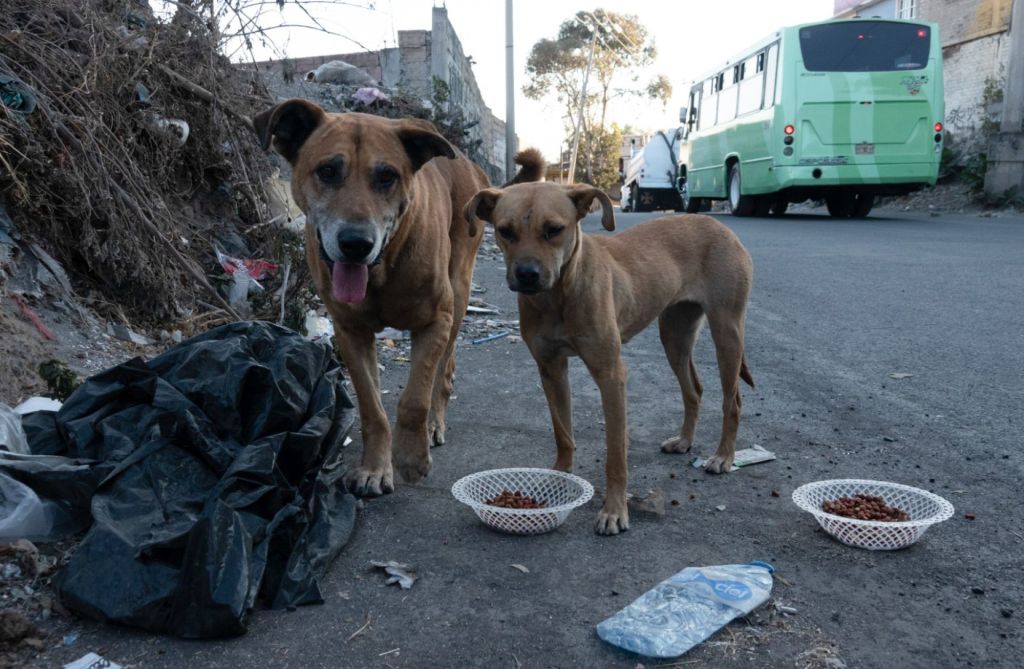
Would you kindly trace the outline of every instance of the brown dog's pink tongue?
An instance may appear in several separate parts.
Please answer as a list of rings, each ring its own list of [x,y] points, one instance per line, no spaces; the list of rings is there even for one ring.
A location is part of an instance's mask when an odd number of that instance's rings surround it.
[[[368,280],[368,266],[361,264],[334,262],[332,276],[332,293],[335,300],[345,303],[354,304],[361,302],[365,297]]]

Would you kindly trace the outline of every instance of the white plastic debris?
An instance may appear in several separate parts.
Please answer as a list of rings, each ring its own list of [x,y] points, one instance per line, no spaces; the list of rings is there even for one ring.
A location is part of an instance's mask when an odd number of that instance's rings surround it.
[[[20,414],[15,410],[0,402],[0,448],[12,453],[25,454],[29,453],[26,436],[22,427]]]
[[[734,462],[730,471],[755,464],[776,460],[777,458],[775,454],[756,443],[753,447],[736,451]],[[707,459],[698,457],[693,460],[692,466],[696,468],[702,468]]]
[[[35,396],[26,400],[15,407],[14,411],[21,415],[25,415],[39,411],[58,411],[62,406],[62,402],[54,399],[39,396]]]
[[[122,669],[121,665],[117,664],[98,655],[95,653],[91,652],[75,661],[64,665],[62,669]]]
[[[333,336],[334,330],[331,320],[325,317],[319,316],[315,310],[308,310],[305,319],[306,338],[311,341],[319,341]]]

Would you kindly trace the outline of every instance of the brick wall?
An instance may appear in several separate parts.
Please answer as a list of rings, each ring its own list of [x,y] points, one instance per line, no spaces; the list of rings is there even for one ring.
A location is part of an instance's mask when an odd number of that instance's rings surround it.
[[[946,124],[953,137],[953,148],[961,154],[985,149],[978,144],[984,139],[978,134],[985,117],[998,122],[1001,105],[997,104],[986,107],[983,102],[986,86],[993,82],[1001,90],[1005,84],[1006,64],[1008,60],[1010,36],[1005,31],[960,43],[944,49],[944,78],[946,117]]]

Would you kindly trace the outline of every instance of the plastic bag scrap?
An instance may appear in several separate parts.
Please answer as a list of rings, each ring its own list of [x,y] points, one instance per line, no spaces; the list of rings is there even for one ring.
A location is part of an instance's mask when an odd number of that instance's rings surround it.
[[[146,363],[137,358],[86,380],[55,414],[39,412],[22,420],[33,456],[4,456],[0,470],[31,488],[40,498],[60,508],[56,524],[92,523],[86,536],[55,583],[63,605],[89,617],[195,639],[245,633],[247,615],[258,597],[273,608],[323,602],[319,581],[352,532],[357,505],[341,484],[341,448],[354,419],[354,406],[344,390],[340,370],[327,347],[305,341],[299,334],[266,322],[242,322],[223,326],[186,341]]]
[[[263,291],[263,286],[258,282],[267,278],[278,270],[278,266],[270,261],[259,259],[241,259],[228,256],[216,248],[214,249],[219,265],[232,277],[233,281],[229,295],[229,303],[236,307],[246,303],[250,288],[254,288],[258,291]]]
[[[13,453],[22,454],[28,453],[28,446],[25,434],[21,424],[20,414],[15,410],[0,402],[0,449]]]
[[[647,657],[666,658],[678,657],[706,639],[734,618],[747,614],[769,598],[773,582],[773,566],[761,562],[684,569],[662,582],[610,617],[597,625],[597,634],[606,642]]]

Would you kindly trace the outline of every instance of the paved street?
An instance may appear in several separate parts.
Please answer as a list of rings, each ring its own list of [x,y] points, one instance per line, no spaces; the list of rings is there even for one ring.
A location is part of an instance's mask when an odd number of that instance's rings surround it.
[[[489,532],[448,493],[452,482],[467,473],[503,466],[549,466],[555,457],[552,433],[538,376],[525,345],[507,340],[460,345],[448,444],[434,451],[434,471],[426,483],[368,503],[353,539],[330,572],[325,604],[287,612],[255,612],[248,636],[224,642],[183,642],[83,622],[77,644],[49,655],[56,662],[96,649],[115,662],[148,667],[620,667],[632,669],[639,659],[600,642],[593,626],[682,567],[766,560],[779,569],[772,596],[797,612],[773,619],[766,610],[730,627],[681,659],[712,667],[1019,667],[1022,655],[1024,512],[1020,503],[1024,302],[1024,218],[935,216],[881,211],[866,220],[834,220],[822,215],[798,215],[780,219],[720,219],[737,233],[754,257],[756,279],[747,320],[747,356],[758,388],[745,388],[739,448],[760,444],[777,453],[779,460],[715,478],[689,466],[690,457],[663,455],[657,445],[677,431],[682,409],[678,387],[663,357],[655,327],[628,345],[631,491],[658,489],[679,502],[662,518],[634,515],[630,532],[616,538],[598,537],[591,531],[599,500],[575,511],[559,531],[529,539]],[[931,489],[954,503],[956,515],[908,550],[873,554],[841,546],[791,503],[791,491],[804,482],[837,477],[885,479]],[[579,473],[603,489],[603,424],[597,390],[578,360],[572,363]],[[721,397],[710,339],[706,331],[698,345],[697,367],[706,386],[697,447],[702,456],[714,452],[721,420]],[[504,287],[501,261],[482,258],[475,279],[487,288],[485,299],[515,314],[515,296]],[[386,586],[367,564],[373,558],[414,564],[421,578],[409,592]],[[408,368],[393,364],[384,376],[390,417]],[[619,215],[620,230],[652,216],[645,213]],[[593,233],[600,225],[593,214],[584,226]]]

